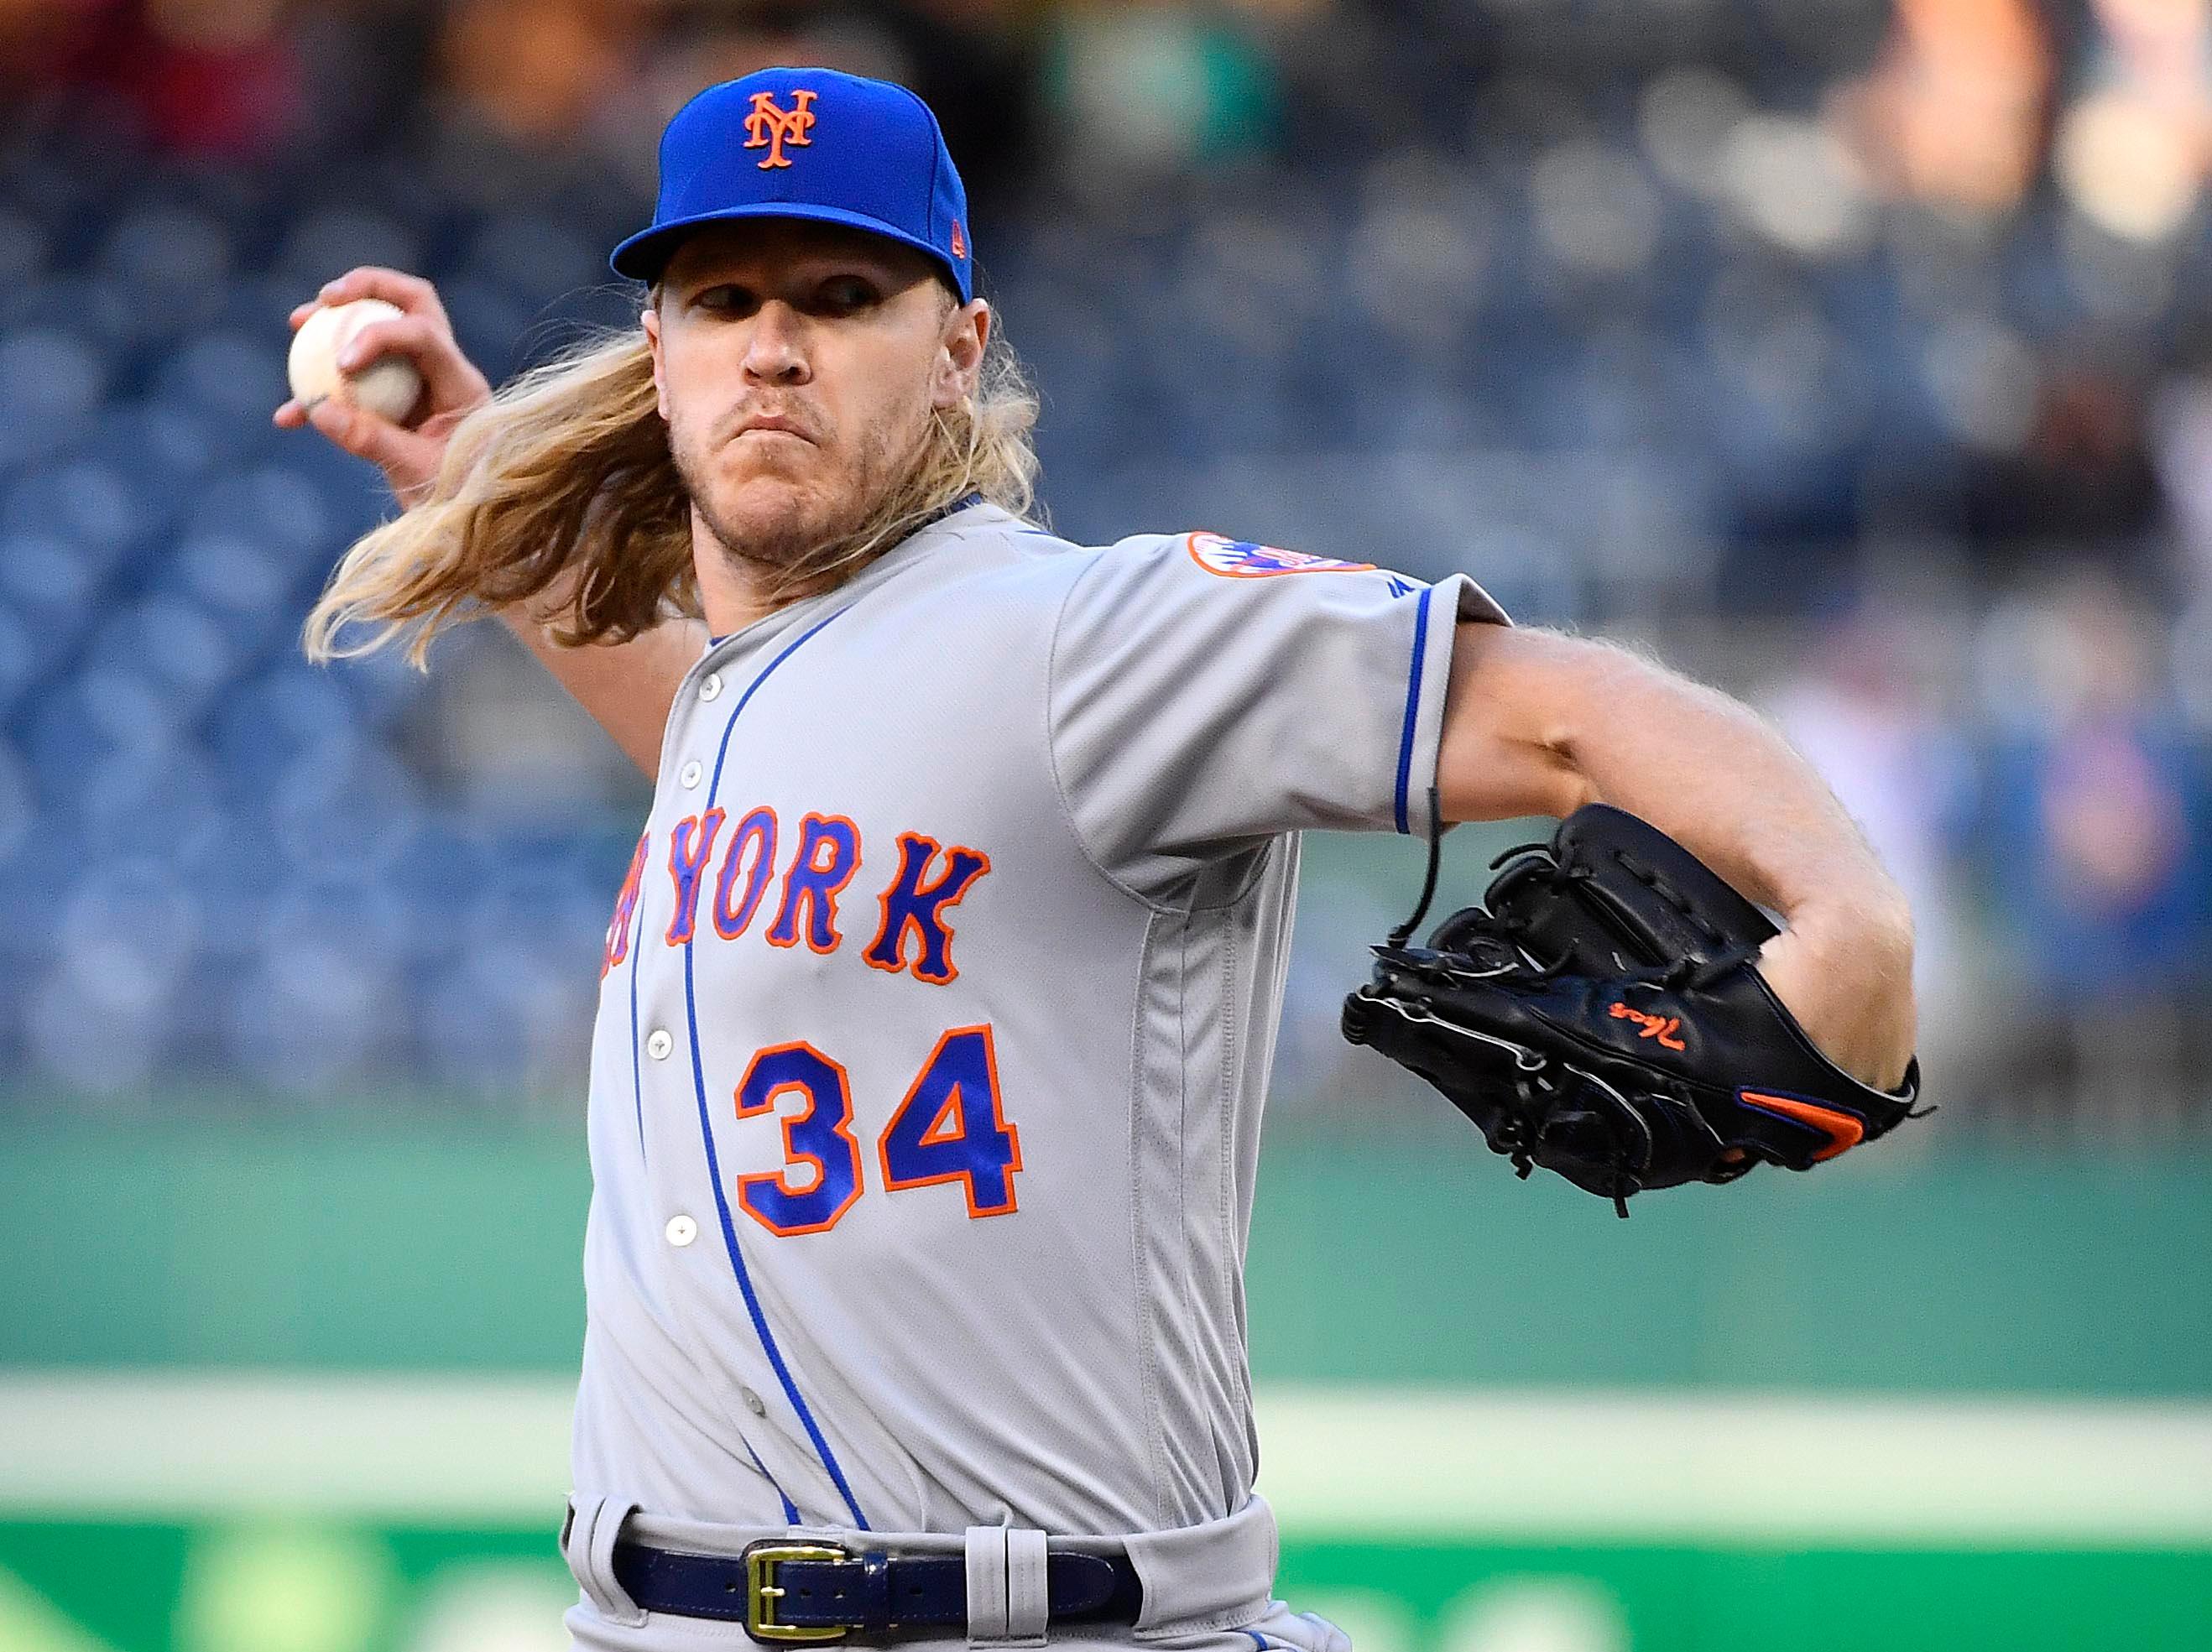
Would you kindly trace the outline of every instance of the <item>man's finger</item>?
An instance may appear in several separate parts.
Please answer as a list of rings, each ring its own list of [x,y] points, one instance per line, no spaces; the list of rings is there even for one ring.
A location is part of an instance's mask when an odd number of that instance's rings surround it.
[[[444,319],[445,313],[432,283],[418,276],[380,266],[359,266],[325,283],[318,295],[318,303],[332,306],[371,297],[386,300],[408,314]]]
[[[422,374],[430,392],[430,408],[437,412],[470,405],[489,393],[489,386],[460,354],[442,319],[422,315],[405,315],[369,323],[355,332],[337,357],[337,367],[345,373],[356,372],[380,356],[395,354],[408,357]]]
[[[295,429],[307,427],[309,422],[307,411],[296,399],[288,399],[276,408],[272,416],[272,421],[279,428]]]
[[[411,484],[434,465],[434,444],[397,425],[332,396],[316,402],[307,416],[313,428],[343,450],[382,467],[396,489]]]

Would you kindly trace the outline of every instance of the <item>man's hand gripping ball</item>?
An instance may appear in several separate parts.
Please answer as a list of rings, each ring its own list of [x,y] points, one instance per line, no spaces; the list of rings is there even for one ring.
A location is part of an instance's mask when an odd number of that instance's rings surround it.
[[[1725,1183],[1765,1161],[1801,1171],[1887,1133],[1916,1113],[1917,1062],[1894,1093],[1874,1089],[1843,1072],[1815,1048],[1755,967],[1759,947],[1779,932],[1765,915],[1672,838],[1632,814],[1594,804],[1563,822],[1549,844],[1527,846],[1505,857],[1481,904],[1446,919],[1421,947],[1407,944],[1422,911],[1376,951],[1374,978],[1346,1000],[1342,1029],[1351,1042],[1370,1045],[1435,1084],[1524,1175],[1540,1166],[1614,1202],[1622,1217],[1633,1193],[1698,1181]]]

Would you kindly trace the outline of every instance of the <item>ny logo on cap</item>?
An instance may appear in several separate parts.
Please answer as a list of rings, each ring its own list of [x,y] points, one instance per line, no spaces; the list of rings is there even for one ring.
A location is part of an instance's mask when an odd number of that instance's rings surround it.
[[[758,163],[760,169],[790,167],[793,163],[782,152],[786,143],[799,147],[811,147],[810,131],[816,120],[811,107],[817,94],[814,90],[799,89],[793,93],[796,107],[787,111],[777,105],[774,92],[762,91],[753,94],[750,112],[744,123],[748,134],[746,149],[768,148],[770,153]]]

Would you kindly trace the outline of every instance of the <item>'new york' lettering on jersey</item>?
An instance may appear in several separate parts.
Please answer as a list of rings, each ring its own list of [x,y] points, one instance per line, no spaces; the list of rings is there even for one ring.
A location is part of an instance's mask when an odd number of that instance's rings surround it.
[[[677,694],[653,807],[617,894],[603,952],[588,1111],[594,1191],[585,1252],[588,1315],[573,1461],[578,1491],[700,1521],[946,1532],[1000,1522],[1062,1533],[1138,1533],[1220,1520],[1247,1504],[1255,1468],[1238,1285],[1302,831],[1322,827],[1423,832],[1454,627],[1504,616],[1463,578],[1430,586],[1369,566],[1194,534],[1081,548],[975,504],[921,531],[836,591],[797,604],[710,646]]]
[[[664,942],[672,948],[690,944],[695,937],[702,892],[713,886],[713,932],[726,941],[744,937],[778,869],[776,811],[764,805],[748,811],[725,839],[726,809],[678,818],[671,829],[667,857],[671,915]],[[881,919],[863,954],[868,966],[890,973],[909,970],[916,979],[941,985],[956,979],[951,911],[991,866],[988,854],[959,845],[947,850],[925,834],[900,833],[896,874],[877,899]],[[837,920],[836,896],[857,872],[863,852],[858,829],[849,820],[809,815],[797,849],[780,873],[785,895],[766,944],[795,945],[803,926],[811,950],[824,954],[837,952],[846,938]],[[600,975],[624,962],[652,835],[641,836],[609,925]]]

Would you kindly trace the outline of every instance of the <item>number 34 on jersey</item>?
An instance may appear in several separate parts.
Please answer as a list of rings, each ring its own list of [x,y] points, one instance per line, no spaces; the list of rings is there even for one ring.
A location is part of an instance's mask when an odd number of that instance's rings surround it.
[[[763,934],[769,945],[830,953],[842,946],[838,899],[860,865],[859,829],[842,815],[806,814],[774,901],[780,821],[765,805],[743,813],[726,836],[728,812],[717,807],[676,823],[666,853],[674,914],[661,940],[669,948],[690,948],[702,931],[702,896],[718,941],[743,938],[763,908],[773,913]],[[962,1187],[971,1218],[1007,1214],[1017,1210],[1014,1175],[1022,1169],[1018,1131],[1005,1120],[991,1027],[974,1024],[945,1031],[922,1064],[873,1147],[881,1187],[886,1193],[948,1182]],[[780,1118],[785,1160],[780,1169],[739,1177],[737,1200],[745,1213],[770,1232],[791,1237],[833,1229],[866,1190],[862,1147],[854,1131],[854,1100],[848,1070],[832,1054],[800,1042],[768,1046],[755,1052],[735,1092],[738,1119]],[[898,835],[898,872],[878,902],[881,922],[862,956],[868,966],[941,987],[956,979],[950,911],[991,867],[988,854],[912,832]],[[600,971],[603,978],[644,940],[640,902],[653,841],[641,836],[608,929]],[[725,847],[719,876],[708,876],[718,841]]]
[[[1018,1132],[1004,1117],[991,1028],[979,1025],[952,1029],[940,1037],[874,1145],[882,1187],[888,1193],[947,1182],[962,1186],[971,1218],[1011,1213],[1017,1208],[1014,1178],[1021,1165]],[[853,1096],[844,1066],[808,1042],[767,1047],[755,1054],[736,1091],[737,1115],[743,1120],[781,1113],[785,1163],[780,1169],[739,1177],[737,1197],[744,1212],[770,1232],[787,1236],[825,1231],[836,1224],[864,1193],[863,1154],[853,1128]],[[788,1095],[800,1098],[798,1108],[780,1109],[777,1102]]]

